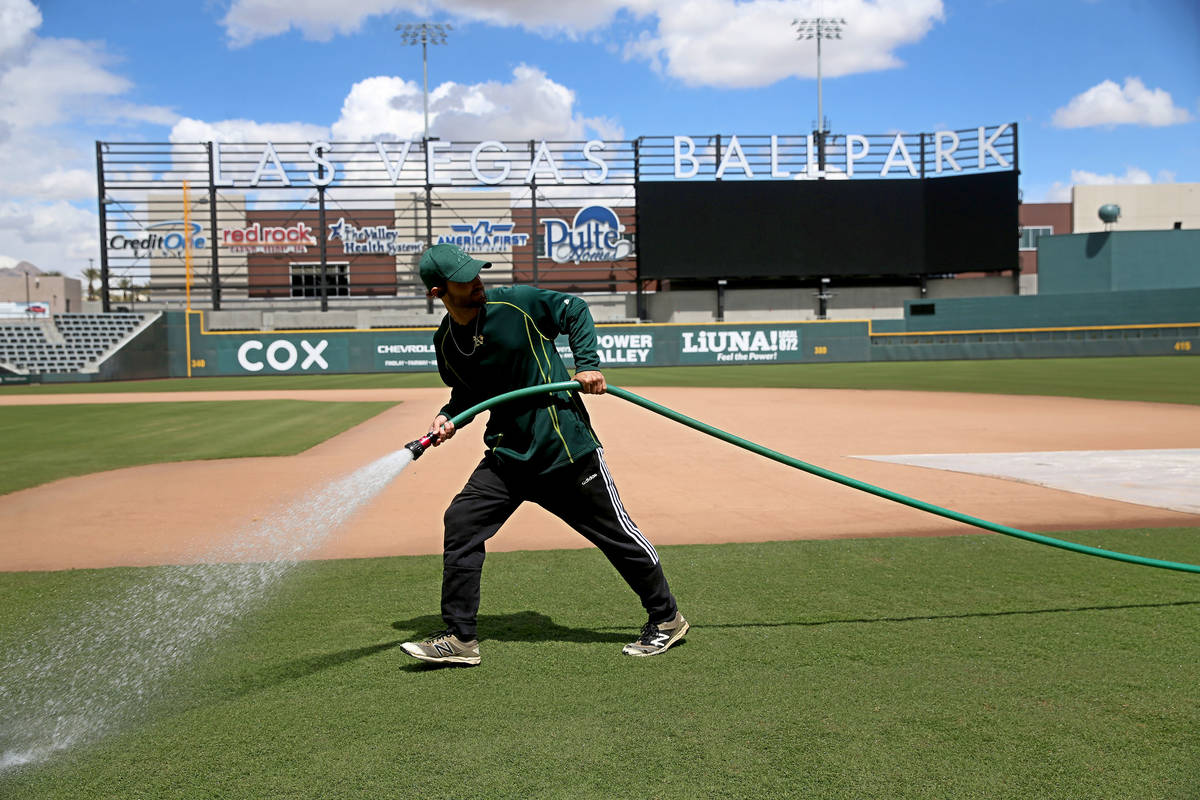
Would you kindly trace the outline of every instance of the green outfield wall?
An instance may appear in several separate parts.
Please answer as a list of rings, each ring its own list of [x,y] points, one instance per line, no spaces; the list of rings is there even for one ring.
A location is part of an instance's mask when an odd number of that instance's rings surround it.
[[[886,361],[913,360],[1200,354],[1200,313],[1190,321],[1166,323],[1140,322],[1121,325],[996,326],[990,329],[968,326],[938,330],[895,330],[896,324],[876,325],[869,321],[822,321],[753,323],[597,325],[600,358],[604,366],[612,367]],[[408,328],[357,330],[206,331],[203,312],[192,312],[186,325],[184,312],[170,312],[164,325],[171,377],[287,374],[425,372],[437,369],[432,342],[434,328]],[[962,322],[975,299],[937,301],[949,309],[962,302],[965,310],[947,314],[950,319]],[[571,354],[564,336],[555,343],[569,365]],[[1021,322],[1031,319],[1030,314],[1011,312]],[[1031,298],[979,298],[990,300],[1022,300]]]
[[[237,332],[205,330],[201,311],[191,313],[189,327],[184,327],[184,313],[174,312],[168,316],[167,331],[172,376],[394,372],[417,372],[437,369],[432,342],[434,328]],[[656,366],[767,363],[799,363],[811,361],[863,361],[869,359],[869,321],[686,325],[599,325],[597,331],[600,358],[605,366]],[[555,343],[567,362],[572,361],[565,336]]]
[[[903,330],[909,332],[1009,329],[1082,326],[1113,326],[1147,324],[1200,323],[1200,288],[1124,290],[1052,295],[1003,296],[906,301]]]
[[[1082,292],[1117,292],[1152,289],[1183,289],[1200,287],[1200,230],[1180,230],[1112,231],[1042,237],[1038,243],[1038,295],[1072,295]]]

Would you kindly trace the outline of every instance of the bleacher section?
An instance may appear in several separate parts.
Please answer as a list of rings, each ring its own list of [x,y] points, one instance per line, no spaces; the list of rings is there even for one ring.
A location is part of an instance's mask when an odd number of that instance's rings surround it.
[[[147,315],[136,313],[109,313],[105,314],[59,314],[52,318],[53,322],[20,322],[0,323],[0,362],[30,374],[59,374],[84,372],[97,364],[141,325]]]

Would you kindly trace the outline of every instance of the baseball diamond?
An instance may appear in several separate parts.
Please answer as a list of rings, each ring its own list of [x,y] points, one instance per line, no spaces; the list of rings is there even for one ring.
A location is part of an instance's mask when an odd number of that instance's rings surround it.
[[[1056,398],[902,392],[771,389],[658,388],[640,391],[649,399],[807,461],[916,498],[1026,530],[1196,525],[1198,515],[992,477],[927,469],[858,458],[889,453],[1022,452],[1200,447],[1200,409],[1193,406]],[[401,446],[444,403],[446,393],[438,388],[237,392],[240,399],[278,398],[396,400],[400,405],[341,435],[294,457],[150,465],[62,480],[0,497],[0,516],[11,522],[0,537],[0,564],[5,569],[35,570],[171,563],[272,507]],[[625,480],[621,497],[655,544],[975,533],[975,529],[801,474],[687,429],[614,398],[599,397],[587,403],[598,433],[612,440],[605,456]],[[479,458],[479,444],[469,436],[455,440],[416,464],[316,552],[318,559],[441,553],[441,509]],[[531,507],[522,507],[489,548],[495,551],[584,547],[588,544],[555,519]],[[34,402],[140,402],[229,399],[223,391],[158,394],[0,395],[0,405]],[[125,500],[133,493],[141,498],[134,513]],[[404,530],[399,530],[394,511],[404,508]],[[1112,426],[1115,417],[1132,423]]]

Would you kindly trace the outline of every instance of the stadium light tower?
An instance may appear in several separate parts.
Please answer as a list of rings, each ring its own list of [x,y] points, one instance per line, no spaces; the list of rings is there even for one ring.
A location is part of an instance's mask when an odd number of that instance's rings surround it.
[[[420,23],[403,23],[396,26],[396,30],[400,31],[405,45],[413,45],[420,44],[422,49],[423,75],[424,118],[424,139],[429,140],[429,124],[427,50],[428,45],[445,45],[447,41],[447,34],[454,28],[450,24],[422,22]]]
[[[827,131],[826,121],[823,116],[822,97],[821,54],[821,39],[842,39],[841,35],[847,23],[844,18],[819,17],[812,18],[800,18],[794,19],[792,24],[796,28],[798,40],[816,39],[818,94],[818,110],[817,127],[819,134]]]

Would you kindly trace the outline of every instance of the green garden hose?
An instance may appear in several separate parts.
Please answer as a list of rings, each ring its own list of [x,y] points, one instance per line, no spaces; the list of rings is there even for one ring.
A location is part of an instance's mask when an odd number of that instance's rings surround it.
[[[749,441],[694,419],[621,388],[609,385],[606,392],[721,440],[813,475],[898,503],[987,530],[1037,543],[1080,553],[1135,564],[1200,574],[1200,566],[1151,558],[1102,549],[1032,533],[974,517],[881,488],[799,460]],[[564,381],[520,389],[496,396],[465,410],[449,421],[456,427],[461,427],[480,413],[496,405],[526,396],[564,391],[577,391],[581,386],[575,381]],[[433,435],[429,434],[406,445],[416,460],[432,441]]]

